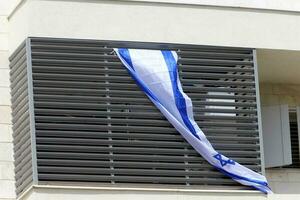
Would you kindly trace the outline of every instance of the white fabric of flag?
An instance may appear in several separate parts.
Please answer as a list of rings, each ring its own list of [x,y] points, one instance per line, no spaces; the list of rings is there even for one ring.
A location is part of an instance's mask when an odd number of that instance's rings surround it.
[[[193,107],[191,99],[185,94],[182,88],[178,73],[177,66],[178,55],[175,51],[161,50],[154,50],[132,49],[120,48],[115,50],[119,58],[127,69],[132,77],[149,98],[168,120],[196,151],[212,165],[222,173],[230,177],[234,180],[244,185],[251,186],[267,194],[272,193],[264,176],[245,167],[215,150],[195,121],[193,115]]]

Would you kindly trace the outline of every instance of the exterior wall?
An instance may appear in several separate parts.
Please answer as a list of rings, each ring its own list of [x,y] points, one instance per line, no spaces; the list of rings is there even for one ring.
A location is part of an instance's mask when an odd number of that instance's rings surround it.
[[[297,195],[298,193],[298,197],[299,199],[300,190],[299,192],[300,184],[300,169],[284,169],[277,168],[279,169],[266,169],[266,175],[269,183],[274,193],[279,194],[293,194]]]
[[[159,200],[198,200],[202,199],[211,200],[220,200],[218,199],[227,200],[270,200],[299,200],[299,194],[282,194],[270,195],[266,196],[260,193],[251,191],[245,192],[220,191],[216,192],[210,191],[175,191],[135,190],[129,189],[121,190],[114,188],[115,189],[84,188],[68,187],[70,188],[62,187],[47,187],[43,187],[35,188],[21,199],[28,200],[50,200],[54,199],[59,200],[67,200],[65,199],[79,200],[83,199],[96,200],[102,199],[107,200],[116,200],[121,198],[124,200],[141,200],[139,199],[148,200],[156,199]]]
[[[296,84],[286,84],[266,83],[261,83],[260,86],[261,101],[261,105],[274,105],[287,104],[291,106],[299,106],[300,104],[300,85]]]
[[[8,10],[13,6],[7,5],[15,0],[5,1],[0,2],[0,118],[0,199],[14,199],[13,162],[11,137],[10,106],[8,56],[26,37],[31,36],[92,39],[182,43],[191,44],[233,46],[276,49],[300,50],[300,3],[295,0],[283,0],[245,1],[241,0],[229,1],[186,0],[182,5],[183,0],[151,0],[90,1],[86,2],[80,1],[23,0],[21,4],[11,13],[7,22]],[[281,193],[267,197],[257,192],[240,192],[220,191],[216,192],[200,191],[186,191],[134,190],[130,189],[126,190],[96,188],[36,187],[26,194],[22,199],[88,199],[115,199],[119,199],[122,194],[122,199],[201,199],[249,199],[300,199],[297,189],[299,185],[298,177],[300,172],[294,171],[267,170],[267,176],[275,193]],[[273,86],[262,84],[261,90],[262,96],[262,105],[281,101],[285,101],[296,104],[300,101],[300,97],[294,95],[300,86],[289,86],[290,95],[285,95],[286,89],[276,89],[284,86]]]
[[[10,17],[10,49],[13,50],[26,36],[38,36],[61,37],[92,39],[120,40],[137,41],[162,42],[225,46],[254,47],[258,48],[281,49],[300,50],[300,16],[294,12],[288,12],[244,9],[223,7],[196,6],[172,4],[144,3],[132,1],[87,1],[89,2],[78,1],[26,0]]]
[[[0,200],[11,200],[15,198],[14,172],[13,159],[12,131],[11,126],[10,90],[9,87],[9,63],[8,59],[9,55],[8,46],[8,36],[9,34],[8,21],[7,17],[12,8],[15,1],[0,1]]]
[[[260,83],[261,103],[262,106],[267,105],[274,105],[287,104],[291,106],[300,106],[300,85],[292,84],[287,84],[265,83]],[[274,193],[285,194],[300,194],[299,187],[300,189],[300,169],[273,168],[275,169],[266,169],[266,175],[270,185],[274,192]]]

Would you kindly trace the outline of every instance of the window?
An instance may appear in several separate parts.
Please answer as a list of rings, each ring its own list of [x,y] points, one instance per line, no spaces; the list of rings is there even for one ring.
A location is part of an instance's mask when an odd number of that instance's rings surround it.
[[[197,122],[217,150],[255,171],[261,171],[254,66],[252,49],[150,43],[101,41],[46,38],[29,38],[11,55],[11,70],[14,138],[17,194],[21,193],[33,184],[78,183],[83,182],[91,184],[99,183],[108,185],[133,184],[156,186],[197,188],[211,185],[236,189],[244,188],[214,169],[184,140],[147,98],[134,82],[113,52],[113,47],[143,48],[149,49],[175,49],[179,55],[179,69],[184,91],[193,99],[195,118]],[[215,115],[210,113],[220,113]]]

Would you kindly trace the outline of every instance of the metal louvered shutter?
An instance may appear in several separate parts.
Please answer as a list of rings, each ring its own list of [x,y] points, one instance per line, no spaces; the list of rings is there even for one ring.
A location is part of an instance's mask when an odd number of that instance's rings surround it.
[[[34,162],[33,155],[34,154],[33,145],[34,141],[32,137],[32,133],[34,133],[33,121],[31,119],[34,117],[30,111],[33,110],[32,94],[30,98],[29,92],[32,88],[32,82],[29,76],[31,68],[29,68],[30,64],[28,64],[29,60],[28,59],[30,51],[28,51],[29,46],[24,41],[11,56],[10,59],[10,70],[11,90],[12,112],[13,134],[14,154],[14,158],[16,186],[16,193],[20,193],[28,188],[32,185],[34,181],[33,162]]]
[[[215,148],[226,155],[246,166],[256,171],[261,171],[256,96],[255,73],[252,49],[188,45],[85,40],[42,38],[29,38],[29,42],[33,84],[34,118],[36,145],[38,179],[39,183],[55,181],[72,182],[93,182],[111,184],[141,183],[154,186],[161,185],[192,187],[202,187],[206,185],[227,186],[236,189],[239,185],[210,166],[181,136],[169,123],[136,85],[114,53],[112,48],[117,47],[152,49],[170,49],[178,51],[180,75],[184,90],[193,100],[195,119]]]
[[[290,109],[289,115],[290,123],[289,121],[290,127],[290,134],[291,146],[292,160],[292,164],[287,166],[284,167],[286,168],[300,168],[299,144],[298,125],[297,118],[299,118],[299,116],[297,116],[298,113],[296,109]]]

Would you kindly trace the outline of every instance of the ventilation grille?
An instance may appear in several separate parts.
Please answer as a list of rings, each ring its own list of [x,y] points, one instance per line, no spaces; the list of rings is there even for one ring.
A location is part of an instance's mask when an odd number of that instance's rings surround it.
[[[21,192],[28,188],[33,182],[32,157],[32,150],[30,129],[29,104],[28,78],[27,65],[27,55],[25,41],[16,51],[10,58],[10,66],[12,106],[13,127],[14,149],[14,154],[15,174],[17,193]]]
[[[168,49],[177,50],[179,57],[179,71],[184,90],[193,100],[195,119],[215,148],[219,151],[246,166],[256,171],[261,171],[257,117],[255,81],[252,49],[182,45],[129,42],[120,42],[41,38],[31,38],[31,50],[37,160],[38,179],[40,183],[53,181],[74,182],[95,182],[105,184],[121,184],[134,183],[152,185],[163,185],[193,187],[202,187],[206,185],[237,187],[238,184],[214,169],[194,150],[169,123],[136,85],[114,53],[112,48],[119,47],[154,49]]]
[[[295,111],[293,110],[291,110],[289,114],[290,122],[290,128],[291,144],[292,160],[292,164],[285,167],[288,168],[298,168],[300,167],[299,144],[298,128],[297,117],[299,117]]]

